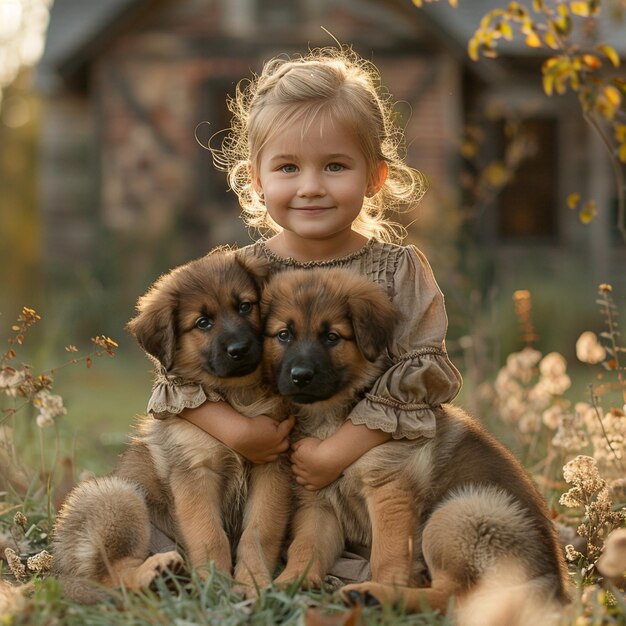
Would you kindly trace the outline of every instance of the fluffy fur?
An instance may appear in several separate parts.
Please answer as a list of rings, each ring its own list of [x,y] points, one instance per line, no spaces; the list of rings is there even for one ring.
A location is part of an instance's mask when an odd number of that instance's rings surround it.
[[[566,600],[565,568],[546,506],[518,461],[474,420],[458,408],[448,405],[437,408],[437,433],[433,439],[393,440],[374,448],[345,470],[343,476],[324,489],[313,493],[297,487],[297,503],[286,567],[277,582],[303,579],[306,586],[319,586],[347,540],[371,546],[372,582],[344,587],[345,597],[368,592],[380,600],[401,601],[409,610],[419,610],[423,602],[444,612],[453,594],[461,603],[489,572],[514,561],[519,578],[546,597]],[[395,313],[385,293],[373,283],[347,270],[319,270],[283,272],[279,280],[270,282],[263,295],[266,312],[265,367],[277,390],[294,404],[298,414],[295,436],[313,436],[323,439],[339,429],[358,396],[387,367],[385,347],[393,331]]]
[[[65,584],[66,593],[83,602],[97,601],[100,595],[86,581],[110,587],[124,586],[133,590],[148,586],[165,568],[177,569],[182,563],[181,549],[192,567],[201,569],[212,559],[218,569],[252,588],[268,584],[277,564],[290,509],[290,472],[284,461],[256,466],[186,420],[173,416],[167,419],[141,418],[134,430],[132,440],[111,476],[83,482],[69,495],[57,519],[53,544],[55,569]],[[260,295],[268,270],[266,263],[240,257],[234,252],[222,249],[163,275],[138,302],[138,314],[128,325],[142,347],[169,376],[200,382],[206,392],[217,391],[244,415],[268,414],[280,420],[286,417],[281,400],[262,387],[260,366],[262,347]],[[156,532],[171,537],[175,550],[150,555],[150,541]]]

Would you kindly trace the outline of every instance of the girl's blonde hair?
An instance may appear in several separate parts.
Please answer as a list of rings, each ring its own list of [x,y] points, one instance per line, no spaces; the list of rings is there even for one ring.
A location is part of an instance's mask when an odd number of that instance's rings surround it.
[[[230,186],[238,195],[246,224],[265,233],[277,233],[282,229],[269,216],[262,198],[255,189],[251,172],[257,167],[262,149],[277,130],[302,121],[304,130],[320,115],[342,125],[358,137],[373,181],[381,161],[386,163],[388,170],[386,181],[375,195],[365,198],[362,210],[353,224],[353,229],[365,236],[384,241],[401,241],[405,234],[403,226],[385,218],[386,212],[411,208],[422,196],[425,190],[424,179],[420,173],[406,165],[402,157],[403,133],[393,122],[394,113],[390,96],[381,94],[379,72],[373,64],[362,59],[351,48],[312,49],[306,56],[272,59],[265,64],[261,74],[237,84],[235,96],[227,102],[232,115],[232,125],[220,148],[212,150],[216,167],[227,171]]]

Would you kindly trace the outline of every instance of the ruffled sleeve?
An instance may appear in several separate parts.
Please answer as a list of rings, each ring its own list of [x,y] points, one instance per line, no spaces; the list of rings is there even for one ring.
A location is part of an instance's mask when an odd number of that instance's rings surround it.
[[[462,382],[459,372],[449,359],[445,347],[445,337],[447,330],[447,319],[443,296],[436,282],[429,264],[421,252],[409,245],[392,261],[394,266],[387,269],[389,294],[401,317],[389,349],[392,366],[380,376],[366,395],[354,408],[348,418],[355,424],[365,424],[370,428],[392,433],[393,439],[427,437],[434,436],[436,429],[436,410],[443,403],[451,401],[459,392]]]
[[[205,391],[201,384],[170,375],[159,368],[147,407],[147,413],[158,419],[165,419],[174,415],[178,415],[184,408],[195,408],[207,401],[219,401],[224,399],[218,392]]]

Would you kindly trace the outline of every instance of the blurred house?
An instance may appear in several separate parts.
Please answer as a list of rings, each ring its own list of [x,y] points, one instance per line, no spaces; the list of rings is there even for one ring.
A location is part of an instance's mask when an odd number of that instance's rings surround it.
[[[399,102],[408,142],[408,161],[427,175],[432,189],[418,214],[410,235],[422,245],[435,247],[447,232],[452,239],[467,226],[458,210],[468,192],[462,184],[472,173],[462,155],[465,137],[478,118],[481,122],[483,159],[497,164],[503,161],[506,120],[512,110],[524,118],[522,129],[530,139],[528,154],[515,167],[514,178],[496,198],[471,218],[471,234],[482,248],[492,250],[496,271],[507,271],[526,263],[556,263],[567,257],[594,264],[599,279],[626,286],[625,247],[614,230],[615,189],[604,150],[582,120],[576,98],[542,96],[539,69],[542,59],[521,44],[509,45],[496,60],[474,63],[467,57],[466,44],[483,14],[497,4],[494,0],[470,0],[454,10],[443,2],[416,9],[410,0],[111,0],[102,2],[54,0],[45,55],[38,70],[38,84],[45,94],[42,123],[42,207],[45,256],[48,266],[62,268],[90,258],[94,249],[105,247],[104,262],[114,265],[121,254],[133,259],[123,271],[146,276],[226,242],[248,243],[250,239],[239,220],[236,197],[226,190],[226,176],[214,168],[206,143],[219,141],[219,133],[230,124],[225,96],[233,93],[237,81],[260,69],[264,60],[278,53],[306,52],[306,48],[334,44],[331,36],[352,46],[379,66],[384,83]],[[597,200],[601,212],[590,226],[582,226],[565,203],[573,190]],[[626,57],[624,30],[607,34]]]

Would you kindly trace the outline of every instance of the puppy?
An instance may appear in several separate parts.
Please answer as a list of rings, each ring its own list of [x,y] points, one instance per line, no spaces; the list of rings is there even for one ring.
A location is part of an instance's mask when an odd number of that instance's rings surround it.
[[[165,569],[181,566],[180,545],[192,567],[202,569],[212,559],[217,569],[229,575],[233,572],[233,552],[236,547],[234,577],[250,589],[268,584],[278,561],[290,509],[289,467],[282,461],[256,466],[184,419],[173,416],[163,420],[143,416],[135,428],[132,439],[112,475],[79,484],[67,499],[56,521],[53,544],[55,568],[69,595],[82,602],[97,601],[99,596],[84,580],[110,587],[124,586],[134,591],[147,586]],[[281,399],[266,390],[261,380],[262,335],[259,298],[269,267],[262,261],[242,258],[232,251],[221,249],[180,267],[158,279],[137,304],[138,315],[127,325],[143,348],[169,378],[200,382],[208,397],[216,391],[235,408],[248,416],[267,414],[280,421],[287,416]],[[150,556],[151,538],[171,538],[172,550]]]
[[[475,421],[457,408],[447,405],[438,408],[436,437],[413,440],[392,440],[369,451],[345,470],[343,476],[324,489],[312,493],[296,486],[297,502],[286,566],[276,582],[283,583],[303,578],[304,585],[318,587],[347,540],[371,546],[372,582],[344,587],[346,597],[368,593],[381,600],[402,601],[409,610],[418,610],[425,603],[444,612],[452,595],[462,603],[489,573],[515,562],[518,578],[543,595],[566,601],[565,566],[545,504],[517,460]],[[265,367],[278,392],[290,400],[297,415],[293,436],[311,436],[324,439],[339,429],[356,400],[388,366],[385,349],[393,332],[395,313],[385,293],[379,287],[355,273],[343,269],[296,270],[269,282],[262,299],[266,317],[264,355]],[[431,583],[415,588],[424,562]]]

